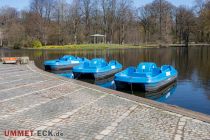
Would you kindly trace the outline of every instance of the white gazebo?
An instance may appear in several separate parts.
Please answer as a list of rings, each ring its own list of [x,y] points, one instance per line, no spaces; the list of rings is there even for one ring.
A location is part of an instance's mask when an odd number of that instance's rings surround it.
[[[93,35],[89,35],[94,38],[94,44],[98,43],[98,39],[101,38],[103,43],[105,43],[105,37],[107,36],[100,34],[95,34]]]

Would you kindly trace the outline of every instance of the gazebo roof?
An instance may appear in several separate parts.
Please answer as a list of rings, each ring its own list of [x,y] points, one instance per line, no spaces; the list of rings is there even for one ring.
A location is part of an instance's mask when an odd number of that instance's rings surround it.
[[[91,35],[89,36],[96,37],[104,37],[106,35],[98,34],[93,34],[95,35]]]

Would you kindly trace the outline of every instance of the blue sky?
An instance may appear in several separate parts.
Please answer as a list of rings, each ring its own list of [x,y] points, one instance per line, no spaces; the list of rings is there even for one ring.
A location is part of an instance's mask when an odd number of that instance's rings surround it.
[[[13,7],[14,7],[20,10],[23,9],[27,8],[29,6],[30,0],[0,0],[0,7],[8,6]],[[168,0],[168,1],[177,6],[181,5],[185,5],[185,6],[189,7],[193,6],[195,0]],[[139,7],[148,3],[152,2],[154,0],[133,0],[133,1],[135,5],[135,7]]]
[[[8,6],[13,7],[14,7],[20,10],[20,9],[24,9],[27,8],[28,4],[29,6],[30,0],[0,0],[0,7]]]

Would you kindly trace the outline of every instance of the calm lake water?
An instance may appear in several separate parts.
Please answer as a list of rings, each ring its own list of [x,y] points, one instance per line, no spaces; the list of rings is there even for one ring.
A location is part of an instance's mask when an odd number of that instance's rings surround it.
[[[0,57],[7,56],[29,56],[32,61],[33,59],[38,67],[43,68],[43,61],[51,59],[55,59],[64,55],[69,54],[77,56],[90,58],[101,57],[105,58],[108,60],[116,59],[123,64],[124,68],[131,66],[136,66],[139,62],[146,61],[151,61],[157,63],[159,66],[165,64],[169,64],[173,66],[177,69],[179,73],[177,83],[171,86],[171,87],[153,95],[148,94],[144,93],[133,93],[140,96],[152,99],[158,101],[186,108],[192,110],[204,113],[210,115],[210,46],[202,46],[198,47],[191,47],[187,48],[183,47],[164,48],[130,49],[124,49],[114,50],[110,49],[104,50],[82,50],[78,51],[60,50],[16,50],[0,49]],[[103,81],[96,81],[92,83],[94,83],[101,86],[114,89],[115,85],[111,77],[110,79]],[[132,94],[131,92],[127,94]]]

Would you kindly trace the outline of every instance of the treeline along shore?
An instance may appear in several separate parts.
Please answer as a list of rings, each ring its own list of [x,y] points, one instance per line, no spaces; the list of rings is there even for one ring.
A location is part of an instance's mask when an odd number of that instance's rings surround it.
[[[143,6],[139,6],[135,4],[135,1],[129,0],[72,0],[70,3],[65,0],[31,0],[29,6],[22,10],[18,10],[12,7],[0,7],[0,46],[15,48],[40,48],[43,46],[62,46],[74,44],[88,44],[95,43],[116,44],[131,44],[137,46],[141,44],[184,44],[186,47],[189,44],[210,44],[210,0],[195,0],[194,5],[190,7],[188,6],[181,6],[177,7],[168,1],[164,0],[156,0]],[[94,33],[100,36],[98,37],[93,37]]]

